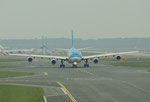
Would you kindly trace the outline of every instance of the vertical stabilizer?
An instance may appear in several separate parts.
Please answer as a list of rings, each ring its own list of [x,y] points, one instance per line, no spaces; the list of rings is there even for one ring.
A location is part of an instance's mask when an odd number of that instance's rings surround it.
[[[72,31],[72,48],[74,48],[74,40],[73,33],[73,29]]]

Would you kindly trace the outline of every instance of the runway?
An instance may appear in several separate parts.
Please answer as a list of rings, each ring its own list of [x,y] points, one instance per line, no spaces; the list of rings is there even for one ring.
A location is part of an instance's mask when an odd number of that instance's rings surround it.
[[[68,67],[66,68],[59,68],[59,64],[54,65],[54,66],[50,64],[51,63],[45,60],[42,60],[38,61],[33,61],[33,63],[29,63],[24,61],[16,64],[20,65],[24,65],[24,67],[20,68],[1,68],[0,71],[16,71],[33,72],[37,73],[36,75],[23,77],[7,78],[0,78],[0,84],[8,84],[25,85],[42,87],[44,89],[46,100],[49,102],[71,102],[73,101],[69,95],[66,91],[58,82],[62,84],[68,91],[77,102],[150,102],[150,72],[146,71],[150,68],[148,68],[116,67],[116,66],[109,65],[108,62],[102,61],[98,64],[96,65],[91,63],[89,68],[83,68],[82,64],[79,65],[79,68],[70,68],[70,65],[65,65]]]

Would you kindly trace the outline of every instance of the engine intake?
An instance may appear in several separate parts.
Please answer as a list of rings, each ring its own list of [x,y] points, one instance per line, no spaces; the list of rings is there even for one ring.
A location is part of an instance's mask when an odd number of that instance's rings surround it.
[[[99,58],[96,58],[92,61],[96,64],[97,64],[99,60],[97,59]]]
[[[32,62],[33,60],[30,56],[28,59],[28,62]]]
[[[117,60],[121,60],[121,56],[117,56],[116,58]]]
[[[56,60],[54,59],[52,59],[51,62],[51,64],[54,64],[52,65],[56,64]]]

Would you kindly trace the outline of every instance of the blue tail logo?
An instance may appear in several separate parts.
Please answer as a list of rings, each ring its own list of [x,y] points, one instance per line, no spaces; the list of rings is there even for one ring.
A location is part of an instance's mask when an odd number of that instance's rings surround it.
[[[73,29],[72,31],[72,48],[74,48],[74,40],[73,33]]]

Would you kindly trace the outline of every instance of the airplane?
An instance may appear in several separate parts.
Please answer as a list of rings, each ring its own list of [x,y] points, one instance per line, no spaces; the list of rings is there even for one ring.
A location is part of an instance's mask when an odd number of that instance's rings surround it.
[[[0,55],[6,55],[14,53],[24,53],[33,52],[34,49],[10,49],[7,47],[0,46]]]
[[[72,47],[69,49],[71,50],[65,49],[64,50],[68,51],[68,56],[58,56],[42,55],[37,55],[21,54],[10,54],[8,55],[20,56],[24,56],[28,57],[28,62],[32,62],[34,58],[38,57],[42,59],[45,58],[47,58],[51,60],[51,64],[55,65],[58,60],[60,60],[61,64],[60,63],[60,68],[65,68],[65,66],[64,62],[66,62],[71,63],[73,68],[77,68],[78,63],[82,62],[83,61],[85,62],[84,67],[87,68],[89,67],[89,60],[93,60],[93,63],[97,64],[99,62],[99,58],[101,57],[112,56],[116,56],[117,61],[118,60],[121,60],[122,57],[120,55],[135,53],[139,52],[137,51],[124,52],[112,53],[102,54],[94,55],[86,56],[82,56],[82,53],[79,51],[83,49],[81,48],[82,49],[76,49],[74,46],[74,35],[72,30]],[[84,49],[85,49],[87,48],[82,48]]]

